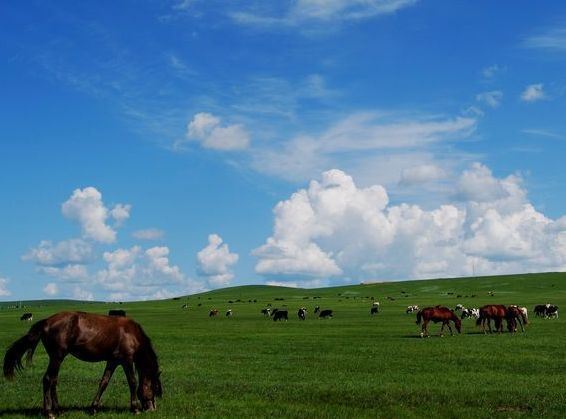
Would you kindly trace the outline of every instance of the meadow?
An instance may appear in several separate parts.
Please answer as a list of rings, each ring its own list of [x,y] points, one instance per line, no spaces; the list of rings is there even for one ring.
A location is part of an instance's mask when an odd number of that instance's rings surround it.
[[[566,418],[566,325],[563,319],[540,319],[531,314],[534,304],[550,302],[566,308],[566,273],[522,275],[384,283],[315,289],[299,289],[263,286],[248,286],[229,288],[171,300],[117,304],[68,301],[47,301],[25,302],[35,321],[62,310],[77,310],[105,313],[111,308],[121,308],[142,325],[152,340],[160,359],[164,397],[158,401],[158,410],[139,417],[152,418],[221,417],[350,418],[517,417]],[[411,304],[477,307],[488,303],[517,304],[528,307],[530,321],[525,333],[483,335],[472,320],[463,320],[462,335],[438,337],[440,325],[431,325],[431,338],[421,339],[414,314],[405,314],[405,308]],[[11,418],[39,417],[42,400],[41,379],[47,364],[45,351],[40,343],[31,367],[26,369],[12,382],[0,378],[0,417]],[[61,418],[86,418],[105,364],[91,364],[68,357],[63,364],[59,378],[59,399],[64,411]],[[122,370],[118,368],[103,398],[99,418],[130,417],[127,384]],[[29,330],[30,323],[18,321],[23,309],[8,309],[4,302],[0,311],[0,346],[2,350]],[[260,310],[268,305],[289,309],[289,322],[274,322],[261,316]],[[312,313],[316,305],[334,310],[334,318],[320,321]],[[369,315],[372,297],[381,302],[381,312],[373,317]],[[300,322],[295,313],[301,305],[308,308],[307,321]],[[207,317],[211,307],[221,310],[217,318]],[[228,307],[235,313],[231,319],[223,316]]]

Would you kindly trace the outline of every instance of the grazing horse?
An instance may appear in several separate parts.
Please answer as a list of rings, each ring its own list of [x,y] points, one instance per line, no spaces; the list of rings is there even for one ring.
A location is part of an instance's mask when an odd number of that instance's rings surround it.
[[[139,324],[126,317],[116,317],[80,312],[60,312],[33,325],[27,334],[13,343],[8,349],[4,358],[3,371],[5,378],[14,379],[15,371],[23,369],[22,358],[26,352],[29,364],[37,345],[41,339],[49,357],[49,364],[43,378],[43,412],[49,419],[54,418],[59,409],[56,387],[60,367],[65,357],[70,354],[81,360],[91,362],[107,361],[106,367],[91,407],[94,414],[99,407],[101,398],[115,369],[121,365],[125,372],[130,391],[130,408],[132,412],[139,413],[140,403],[143,410],[156,410],[155,396],[161,397],[162,391],[158,361],[150,340]],[[136,369],[139,377],[139,383],[136,395]]]
[[[429,336],[428,331],[428,324],[431,320],[435,323],[442,322],[440,336],[443,336],[443,330],[446,325],[449,329],[452,336],[453,334],[452,329],[450,326],[450,320],[454,323],[456,330],[461,334],[461,321],[453,311],[446,307],[436,306],[434,307],[428,307],[418,311],[417,316],[416,324],[420,324],[422,319],[422,324],[421,337]]]
[[[487,325],[490,333],[492,333],[491,320],[493,320],[495,325],[495,332],[503,332],[503,319],[507,317],[507,308],[503,305],[492,305],[486,305],[480,308],[480,314],[476,322],[476,326],[482,326],[482,331],[486,333],[485,327],[487,322]]]
[[[527,317],[521,309],[521,308],[515,305],[511,305],[507,307],[506,316],[508,331],[512,333],[517,331],[517,323],[519,323],[522,332],[524,332],[524,325],[528,325],[528,321]]]

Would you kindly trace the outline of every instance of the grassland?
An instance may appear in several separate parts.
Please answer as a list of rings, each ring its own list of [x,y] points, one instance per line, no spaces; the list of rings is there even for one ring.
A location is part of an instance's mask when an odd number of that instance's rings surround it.
[[[157,412],[143,414],[147,418],[223,417],[350,418],[517,417],[566,417],[566,325],[564,320],[532,319],[525,334],[481,335],[471,319],[463,321],[463,333],[455,337],[419,339],[414,315],[405,315],[404,308],[409,304],[477,307],[487,303],[518,304],[531,308],[536,304],[550,302],[566,308],[566,273],[371,284],[310,290],[260,286],[229,288],[174,300],[117,304],[68,302],[28,302],[37,320],[65,308],[104,313],[110,308],[123,308],[140,323],[152,338],[162,366],[164,397],[158,404]],[[0,379],[0,418],[38,417],[41,404],[41,378],[47,363],[45,352],[40,345],[33,365],[12,382]],[[81,362],[69,356],[63,365],[59,382],[59,398],[64,409],[63,418],[88,417],[86,409],[95,393],[104,365]],[[118,370],[102,400],[104,409],[97,417],[129,417],[127,385],[122,371]],[[17,320],[22,310],[3,308],[0,312],[0,349],[27,332],[29,325]],[[290,321],[277,323],[263,318],[259,310],[268,304],[277,307],[288,306]],[[315,305],[335,310],[335,318],[318,321],[311,313]],[[234,317],[208,318],[208,310],[214,307],[223,313],[228,307],[234,310]],[[381,302],[381,314],[372,318],[369,314],[372,296]],[[307,320],[301,323],[296,316],[297,308],[304,305],[309,309]],[[437,335],[439,326],[432,325],[431,331]],[[180,309],[187,302],[189,310]]]

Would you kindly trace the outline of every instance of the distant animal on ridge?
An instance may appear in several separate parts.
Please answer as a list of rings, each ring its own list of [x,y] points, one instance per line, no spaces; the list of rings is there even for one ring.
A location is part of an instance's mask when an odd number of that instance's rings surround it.
[[[127,311],[119,309],[121,310],[109,310],[108,314],[109,316],[126,317],[126,312]]]
[[[29,312],[26,312],[25,314],[24,312],[20,318],[20,321],[32,321],[33,319],[33,314]]]

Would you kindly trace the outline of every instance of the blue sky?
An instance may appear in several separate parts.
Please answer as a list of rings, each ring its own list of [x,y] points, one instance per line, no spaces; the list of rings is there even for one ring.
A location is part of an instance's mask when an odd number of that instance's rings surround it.
[[[566,5],[556,2],[498,2],[481,6],[475,1],[369,0],[222,1],[183,0],[131,2],[3,2],[0,9],[1,96],[0,205],[0,299],[69,298],[118,300],[160,298],[224,286],[254,283],[317,286],[400,279],[566,270],[566,228],[563,162],[566,152]]]

